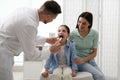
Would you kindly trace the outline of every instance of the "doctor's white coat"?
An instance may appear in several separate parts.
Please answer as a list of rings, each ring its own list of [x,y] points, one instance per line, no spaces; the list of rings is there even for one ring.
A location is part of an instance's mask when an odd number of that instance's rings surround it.
[[[40,60],[48,57],[50,52],[49,50],[45,50],[48,51],[48,54],[44,54],[44,52],[40,52],[34,45],[36,41],[40,43],[42,45],[44,44],[46,39],[45,38],[37,37],[37,28],[39,25],[39,18],[38,13],[36,9],[25,8],[21,8],[17,10],[9,16],[8,16],[6,20],[4,21],[3,22],[0,27],[0,80],[13,80],[12,73],[12,69],[14,62],[13,57],[16,56],[17,56],[23,51],[27,60]]]

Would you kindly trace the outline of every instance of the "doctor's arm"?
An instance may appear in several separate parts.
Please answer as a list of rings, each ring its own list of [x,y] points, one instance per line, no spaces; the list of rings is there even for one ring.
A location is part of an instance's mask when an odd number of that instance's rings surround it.
[[[41,60],[47,58],[49,58],[47,57],[51,54],[50,53],[49,49],[47,49],[43,51],[44,50],[41,51],[37,48],[35,46],[36,37],[37,33],[37,29],[33,27],[30,25],[26,26],[23,26],[19,27],[19,30],[17,27],[16,31],[16,35],[18,39],[22,49],[23,49],[23,50],[25,57],[26,60]],[[43,39],[41,43],[43,45],[44,45],[45,39]]]
[[[50,44],[54,44],[57,40],[58,37],[46,38],[41,36],[37,36],[36,38],[36,42],[43,45],[45,42],[46,42]]]
[[[37,36],[36,40],[36,44],[37,43],[41,45],[44,45],[45,43],[46,42],[50,44],[51,44],[50,49],[49,47],[50,53],[54,53],[60,49],[60,42],[58,38],[58,37],[47,38],[39,36]]]
[[[55,48],[59,46],[57,43],[52,46],[49,48],[41,51],[37,48],[35,46],[36,37],[37,33],[37,29],[36,29],[33,27],[29,25],[30,26],[26,26],[21,28],[21,27],[18,29],[16,29],[16,34],[22,48],[25,55],[25,59],[28,60],[42,60],[48,58],[51,53],[53,53],[59,49],[57,48]],[[41,45],[43,42],[43,45],[45,41],[44,38],[42,43],[41,41]]]

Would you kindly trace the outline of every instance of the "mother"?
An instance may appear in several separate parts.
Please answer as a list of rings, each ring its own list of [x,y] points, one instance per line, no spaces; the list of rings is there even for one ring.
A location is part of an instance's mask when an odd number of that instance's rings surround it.
[[[78,68],[79,71],[83,71],[90,72],[93,76],[94,80],[104,80],[104,76],[102,72],[97,65],[94,59],[97,54],[98,40],[98,32],[90,28],[92,28],[93,17],[92,13],[88,12],[83,12],[78,18],[77,22],[76,29],[72,31],[70,35],[70,39],[75,45],[76,49],[76,53],[78,57],[74,62],[77,64]]]

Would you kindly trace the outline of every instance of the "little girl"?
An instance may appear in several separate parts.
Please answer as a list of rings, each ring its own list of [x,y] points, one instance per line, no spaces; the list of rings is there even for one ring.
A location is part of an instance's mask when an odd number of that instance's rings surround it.
[[[44,78],[48,77],[48,76],[50,73],[54,75],[58,76],[62,78],[64,78],[64,80],[69,80],[67,79],[69,75],[70,78],[71,77],[71,80],[72,80],[72,76],[73,77],[77,76],[76,75],[77,66],[74,62],[73,64],[73,59],[77,58],[76,57],[75,52],[75,48],[74,46],[68,39],[70,32],[70,30],[68,26],[66,25],[61,25],[58,29],[58,40],[61,46],[60,50],[55,53],[50,55],[46,62],[45,66],[45,70],[42,74],[42,75]]]

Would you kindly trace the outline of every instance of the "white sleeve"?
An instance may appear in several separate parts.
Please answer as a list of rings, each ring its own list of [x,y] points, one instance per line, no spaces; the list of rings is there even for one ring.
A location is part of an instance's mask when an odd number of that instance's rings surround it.
[[[42,50],[37,49],[39,48],[35,48],[36,50],[35,51],[40,54],[36,55],[38,54],[34,55],[34,58],[33,56],[30,60],[29,58],[30,58],[29,56],[26,60],[38,61],[43,60],[48,58],[50,54],[50,50],[47,48],[46,48]]]
[[[49,47],[45,46],[43,47],[43,49],[41,50],[38,49],[40,52],[41,55],[40,56],[41,58],[40,59],[38,58],[39,60],[42,60],[48,58],[50,56],[50,50],[49,50]],[[36,58],[37,59],[37,58]]]
[[[36,39],[36,44],[44,45],[46,41],[46,38],[41,36],[37,36]]]
[[[34,27],[30,25],[26,25],[28,26],[23,26],[25,27],[21,26],[23,27],[19,26],[19,30],[17,29],[16,28],[16,33],[21,46],[25,55],[25,59],[28,60],[41,60],[47,58],[49,58],[47,57],[51,54],[50,53],[49,49],[46,49],[42,51],[40,51],[36,48],[34,44],[35,44],[37,32],[37,29]],[[44,44],[44,41],[43,42]]]

